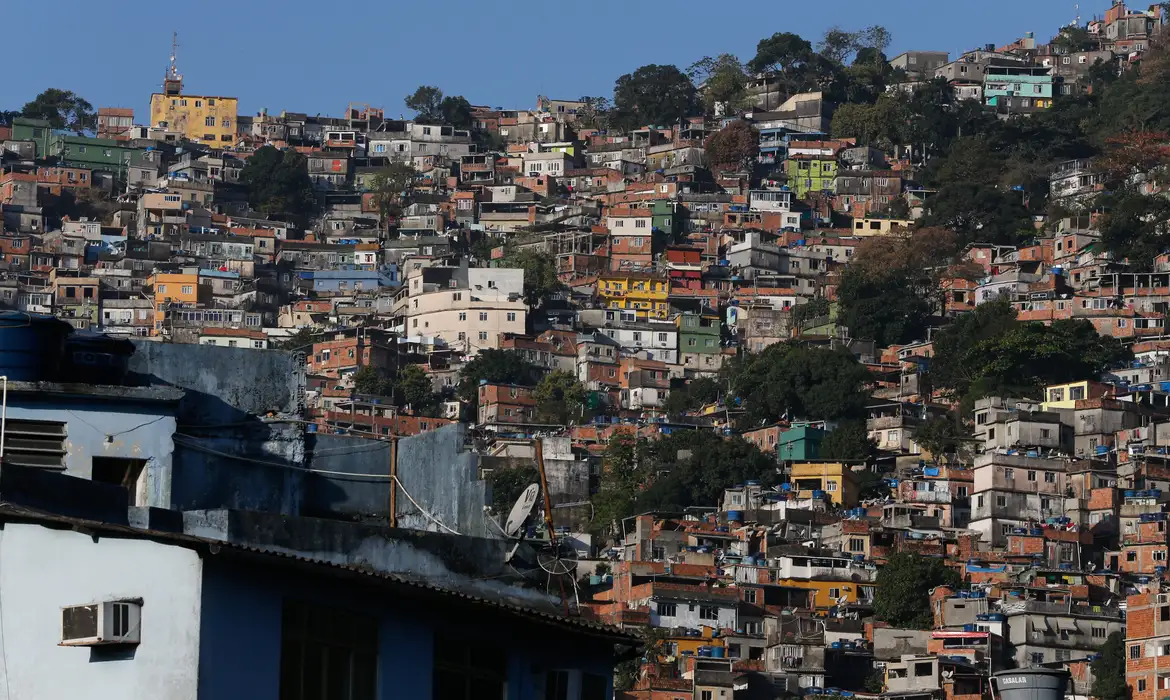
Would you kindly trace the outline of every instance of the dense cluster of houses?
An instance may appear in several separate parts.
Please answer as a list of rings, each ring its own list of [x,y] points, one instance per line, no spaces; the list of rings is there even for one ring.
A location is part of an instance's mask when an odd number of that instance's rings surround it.
[[[1006,297],[1022,320],[1080,319],[1132,346],[1136,360],[1126,368],[1045,389],[1042,398],[985,397],[966,416],[975,433],[955,455],[932,455],[916,441],[916,431],[936,409],[927,376],[931,340],[889,347],[855,339],[837,321],[836,288],[859,245],[914,229],[935,194],[918,183],[916,156],[829,137],[833,106],[822,93],[784,94],[776,75],[754,77],[747,111],[616,133],[586,125],[591,102],[540,97],[534,109],[471,108],[471,128],[385,117],[385,110],[353,102],[338,119],[291,112],[240,114],[236,97],[189,94],[173,63],[141,126],[130,108],[100,108],[93,136],[62,132],[43,120],[19,117],[0,127],[0,306],[132,343],[143,376],[157,375],[157,396],[85,397],[83,402],[158,401],[160,439],[175,456],[121,456],[112,476],[76,455],[77,443],[53,442],[54,470],[129,489],[131,507],[198,511],[219,508],[360,520],[376,513],[398,525],[398,487],[433,498],[406,526],[499,540],[481,511],[492,501],[484,480],[494,471],[537,462],[553,474],[552,501],[593,573],[580,579],[578,619],[551,615],[531,623],[554,644],[558,624],[598,660],[562,671],[535,649],[478,676],[471,649],[454,665],[470,684],[525,684],[523,697],[600,699],[612,692],[612,655],[594,653],[597,640],[634,646],[634,630],[651,639],[624,697],[641,700],[772,698],[788,694],[983,700],[995,671],[1027,666],[1068,669],[1074,698],[1091,695],[1093,655],[1113,633],[1125,634],[1126,679],[1134,700],[1157,700],[1170,681],[1156,660],[1170,649],[1170,588],[1164,593],[1170,489],[1170,253],[1157,257],[1150,273],[1133,273],[1103,250],[1094,215],[1038,222],[1036,238],[1018,247],[973,243],[962,253],[969,272],[941,279],[942,315],[954,316]],[[781,485],[726,484],[721,502],[683,512],[628,517],[612,544],[585,535],[607,440],[623,433],[652,439],[681,429],[732,432],[733,400],[668,411],[669,397],[700,377],[724,382],[725,362],[784,341],[850,349],[873,373],[874,390],[866,427],[879,457],[857,463],[821,457],[832,422],[794,417],[741,435],[776,460]],[[1164,8],[1136,11],[1117,0],[1075,46],[1026,38],[961,54],[910,50],[891,59],[906,92],[935,79],[1005,118],[1028,115],[1089,89],[1094,67],[1123,70],[1146,51],[1164,24]],[[902,629],[873,618],[878,567],[901,551],[941,559],[961,577],[962,587],[932,589],[930,629]],[[311,223],[275,219],[252,209],[242,174],[249,156],[265,145],[301,153],[317,202]],[[483,382],[459,393],[464,368],[488,351],[513,352],[541,373],[565,372],[580,384],[589,420],[549,421],[532,383]],[[265,476],[232,494],[211,484],[217,460],[302,474],[383,478],[385,464],[403,465],[374,497],[346,482],[318,492]],[[748,121],[761,136],[755,160],[772,174],[708,162],[705,142],[734,118]],[[358,387],[366,367],[393,381],[420,366],[438,397],[428,411]],[[1064,162],[1050,174],[1051,199],[1071,210],[1104,188],[1092,161]],[[158,525],[157,548],[199,550],[221,521]],[[248,548],[317,553],[312,543],[254,542],[266,523],[233,520],[219,539]],[[410,197],[389,217],[376,182],[395,163],[411,165]],[[339,533],[330,563],[408,574]],[[222,398],[202,433],[179,430],[184,393]],[[282,392],[280,411],[251,397],[239,373]],[[73,439],[74,419],[27,410],[28,431],[51,423]],[[145,424],[98,429],[108,453]],[[557,281],[532,298],[541,271],[532,261],[545,261]],[[366,683],[350,648],[351,683]],[[539,681],[515,670],[533,657]],[[66,414],[82,400],[60,388]],[[320,561],[314,577],[343,576]],[[278,557],[256,567],[292,566]],[[439,659],[433,683],[447,682]]]

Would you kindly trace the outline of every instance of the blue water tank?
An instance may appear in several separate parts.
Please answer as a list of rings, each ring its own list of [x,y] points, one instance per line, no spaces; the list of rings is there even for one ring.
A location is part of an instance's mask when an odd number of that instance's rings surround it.
[[[55,380],[63,354],[63,346],[65,339],[73,330],[72,326],[52,316],[35,315],[14,311],[0,313],[0,374],[14,381],[42,381]]]
[[[711,650],[711,656],[714,658],[725,658],[725,649],[722,647],[712,647]]]
[[[728,522],[743,522],[743,511],[727,511],[727,518]]]

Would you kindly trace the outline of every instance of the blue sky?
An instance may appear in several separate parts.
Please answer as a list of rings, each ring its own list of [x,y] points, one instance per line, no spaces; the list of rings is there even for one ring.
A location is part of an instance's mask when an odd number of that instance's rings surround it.
[[[174,29],[179,32],[179,64],[188,93],[239,96],[241,113],[293,111],[340,116],[350,100],[385,107],[388,116],[404,113],[402,98],[420,84],[433,84],[478,104],[515,108],[532,108],[539,93],[571,100],[583,95],[611,95],[615,78],[647,63],[673,63],[683,68],[702,56],[730,52],[749,60],[759,40],[778,31],[794,31],[814,42],[832,24],[851,30],[880,22],[894,34],[890,56],[907,49],[962,51],[988,43],[1006,43],[1032,30],[1043,41],[1076,16],[1073,0],[984,0],[976,4],[944,0],[744,0],[740,2],[607,0],[578,4],[456,0],[356,2],[209,0],[194,2],[1,0],[0,21],[20,31],[5,32],[0,43],[9,62],[0,89],[0,109],[18,109],[44,87],[76,90],[96,106],[133,107],[140,123],[145,121],[150,93],[159,90]],[[1083,21],[1106,10],[1110,0],[1086,0],[1080,9]]]

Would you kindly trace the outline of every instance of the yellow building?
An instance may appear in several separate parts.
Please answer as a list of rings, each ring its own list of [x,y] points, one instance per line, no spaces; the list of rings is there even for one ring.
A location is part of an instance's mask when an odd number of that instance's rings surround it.
[[[856,506],[859,501],[858,477],[849,465],[839,463],[793,463],[790,468],[790,481],[798,499],[811,498],[814,491],[821,491],[828,495],[832,502],[847,508]]]
[[[1043,412],[1055,409],[1074,409],[1076,401],[1101,397],[1105,395],[1108,385],[1086,380],[1070,383],[1045,387],[1042,408]]]
[[[669,285],[668,279],[651,275],[634,273],[610,273],[599,277],[597,284],[598,295],[606,308],[634,311],[638,320],[665,320],[669,313],[668,293]]]
[[[855,219],[853,225],[853,235],[860,237],[888,235],[897,231],[909,232],[914,226],[915,222],[911,220],[880,218],[866,218],[862,219]]]
[[[173,54],[164,82],[164,93],[152,93],[150,107],[151,126],[180,133],[190,140],[221,148],[233,146],[238,128],[236,123],[238,100],[234,97],[183,94],[182,77],[176,70]]]
[[[155,273],[148,278],[148,283],[153,290],[155,312],[154,316],[155,322],[153,335],[160,335],[170,316],[167,312],[177,307],[194,308],[198,306],[200,289],[198,273]]]
[[[809,590],[813,591],[813,605],[815,610],[824,611],[836,606],[852,604],[861,601],[873,600],[875,584],[871,583],[860,583],[848,580],[816,580],[794,579],[781,579],[777,581],[781,586]]]

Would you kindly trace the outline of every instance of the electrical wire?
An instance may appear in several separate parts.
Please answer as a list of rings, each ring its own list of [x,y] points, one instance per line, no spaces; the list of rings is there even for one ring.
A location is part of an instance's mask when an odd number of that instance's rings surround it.
[[[376,480],[393,480],[419,512],[438,526],[451,534],[462,535],[458,531],[445,524],[434,515],[420,505],[405,487],[397,476],[386,474],[367,474],[315,469],[250,458],[223,452],[189,441],[191,436],[176,433],[175,438],[180,438],[179,444],[192,449],[227,458],[250,463],[308,473]]]

